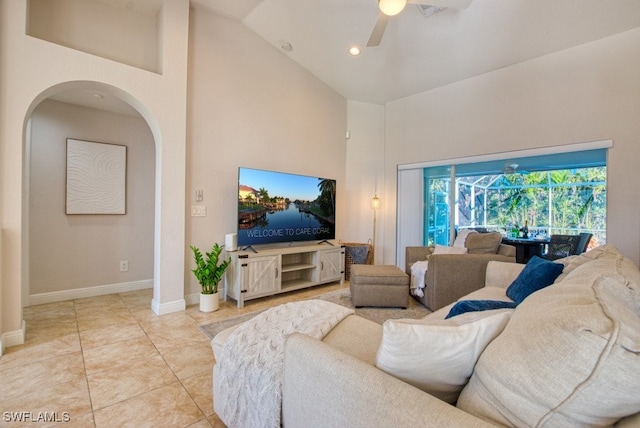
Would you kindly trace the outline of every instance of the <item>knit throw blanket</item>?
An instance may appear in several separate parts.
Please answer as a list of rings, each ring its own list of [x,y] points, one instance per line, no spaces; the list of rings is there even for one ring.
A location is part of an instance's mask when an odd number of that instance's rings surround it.
[[[334,327],[347,316],[355,311],[330,302],[315,299],[307,301],[288,303],[266,310],[239,326],[229,337],[214,368],[214,399],[216,413],[228,427],[279,427],[281,423],[281,409],[284,345],[287,337],[296,332],[303,333],[320,340]]]
[[[415,296],[422,297],[424,296],[425,281],[425,277],[428,267],[428,261],[417,261],[410,267],[411,271],[410,286],[410,293]]]

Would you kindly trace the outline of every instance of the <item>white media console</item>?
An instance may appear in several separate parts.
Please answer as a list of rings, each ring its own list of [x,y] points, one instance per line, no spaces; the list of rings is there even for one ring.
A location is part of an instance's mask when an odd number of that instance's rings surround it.
[[[345,250],[343,245],[325,243],[301,244],[292,243],[286,246],[272,246],[256,247],[257,251],[238,251],[226,253],[231,257],[232,261],[225,274],[224,289],[224,298],[230,297],[237,301],[237,308],[243,308],[244,301],[332,282],[344,282],[344,264]]]

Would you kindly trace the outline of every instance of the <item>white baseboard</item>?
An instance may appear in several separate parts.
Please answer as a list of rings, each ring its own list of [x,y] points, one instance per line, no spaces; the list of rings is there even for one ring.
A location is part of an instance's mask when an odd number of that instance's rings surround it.
[[[22,325],[20,330],[12,331],[3,333],[0,337],[0,357],[4,353],[4,349],[13,346],[24,344],[25,340],[26,330],[26,324],[23,319]]]
[[[178,300],[161,304],[154,298],[152,301],[151,308],[156,315],[162,315],[175,312],[184,311],[186,308],[186,304],[185,299]]]
[[[103,295],[120,293],[145,289],[153,288],[153,279],[144,280],[129,282],[74,289],[54,292],[34,294],[29,296],[29,306],[63,301],[75,299],[99,296]]]
[[[193,294],[185,295],[185,300],[187,305],[198,304],[199,304],[200,300],[200,293],[195,293],[197,294]]]

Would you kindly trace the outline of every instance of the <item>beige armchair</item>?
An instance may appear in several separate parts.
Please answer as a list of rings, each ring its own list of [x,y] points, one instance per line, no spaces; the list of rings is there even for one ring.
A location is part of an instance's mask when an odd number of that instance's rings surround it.
[[[516,247],[504,244],[498,244],[496,253],[473,253],[469,248],[469,254],[432,254],[435,246],[423,247],[406,247],[406,272],[411,276],[411,265],[416,261],[428,259],[428,267],[425,279],[424,297],[413,296],[431,310],[435,311],[484,286],[487,265],[489,261],[516,262]]]

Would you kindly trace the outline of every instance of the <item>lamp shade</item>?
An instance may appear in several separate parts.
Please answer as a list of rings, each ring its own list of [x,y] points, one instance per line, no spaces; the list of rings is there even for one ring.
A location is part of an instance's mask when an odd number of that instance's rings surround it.
[[[379,208],[380,206],[381,201],[377,194],[371,199],[371,208],[375,209],[374,210]]]
[[[382,13],[388,16],[392,16],[396,15],[402,11],[405,7],[407,2],[406,0],[379,0],[379,8]]]

